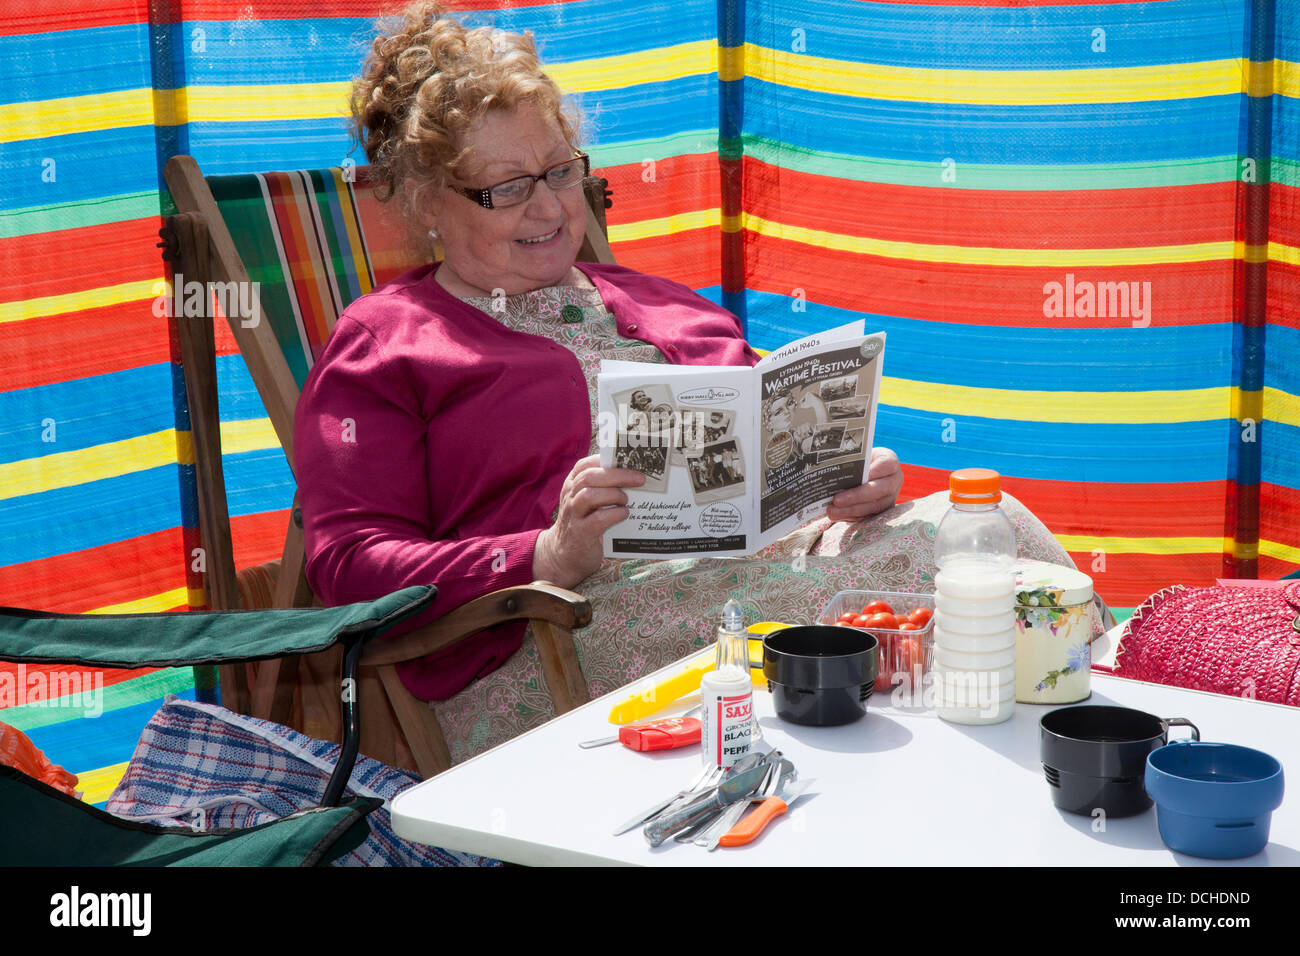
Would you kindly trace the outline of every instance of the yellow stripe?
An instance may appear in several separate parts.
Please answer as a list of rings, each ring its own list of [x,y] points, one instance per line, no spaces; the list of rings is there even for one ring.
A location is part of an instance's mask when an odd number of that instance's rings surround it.
[[[548,65],[545,70],[566,92],[584,92],[620,88],[639,84],[656,83],[685,77],[712,74],[717,70],[718,58],[716,42],[712,40],[700,40],[650,50]]]
[[[884,404],[923,411],[955,413],[967,416],[1016,421],[1131,424],[1210,421],[1229,417],[1231,396],[1229,387],[1123,392],[1042,391],[1000,389],[940,384],[889,377],[882,380],[880,401]]]
[[[204,588],[186,588],[186,594],[187,604],[191,607],[207,607],[207,596]]]
[[[1192,554],[1218,554],[1229,553],[1233,543],[1231,539],[1220,537],[1151,537],[1147,538],[1090,536],[1055,534],[1057,541],[1068,551],[1079,553],[1089,553],[1100,549],[1109,554],[1150,554],[1169,555]]]
[[[176,463],[177,453],[177,438],[174,428],[154,433],[66,452],[57,452],[35,458],[0,464],[0,500],[65,488]],[[57,425],[52,445],[57,446]]]
[[[352,253],[353,267],[358,280],[360,291],[363,295],[372,290],[370,271],[365,255],[358,227],[359,217],[351,184],[345,181],[341,170],[335,170],[334,175],[336,193],[340,198],[341,214],[350,249]]]
[[[974,104],[1010,104],[1019,105],[1157,101],[1241,93],[1245,85],[1245,60],[1235,59],[1108,69],[1012,70],[941,69],[892,66],[825,58],[746,44],[744,64],[748,75],[770,82],[810,91],[887,100]]]
[[[1261,407],[1254,417],[1257,421],[1261,418],[1286,424],[1300,428],[1300,396],[1291,394],[1272,387],[1263,388]]]
[[[0,302],[0,323],[20,321],[41,317],[57,315],[154,298],[166,291],[166,283],[161,280],[142,280],[54,295],[14,301]]]
[[[736,233],[741,231],[743,227],[743,220],[741,216],[737,215],[725,215],[721,217],[721,231],[728,233]]]
[[[1091,249],[1028,249],[924,244],[847,235],[776,222],[744,213],[745,229],[767,236],[847,253],[926,262],[992,266],[1020,266],[1049,268],[1104,267],[1231,260],[1241,257],[1244,243],[1231,241],[1163,246]]]
[[[123,614],[156,613],[188,606],[190,594],[187,587],[178,587],[165,592],[118,604],[100,607],[87,612],[93,614]]]
[[[0,113],[0,142],[15,142],[28,139],[50,137],[99,130],[152,125],[154,121],[152,90],[145,87],[127,90],[35,101],[7,103]]]
[[[1300,565],[1300,547],[1285,544],[1261,539],[1259,546],[1260,555]]]
[[[668,47],[548,66],[548,71],[564,89],[574,92],[601,90],[714,73],[724,80],[737,80],[748,74],[771,82],[826,92],[886,99],[958,103],[1050,104],[1163,100],[1237,93],[1247,87],[1247,61],[1234,59],[1101,70],[968,70],[895,67],[808,56],[747,44],[745,48],[718,48],[713,40],[700,40]],[[274,121],[347,116],[350,84],[347,80],[315,83],[188,87],[161,91],[145,88],[8,104],[0,117],[0,143],[126,127],[221,121]],[[1252,75],[1250,91],[1256,94],[1270,84],[1281,96],[1300,97],[1300,64],[1276,59],[1271,77]]]
[[[1300,63],[1282,60],[1273,60],[1273,89],[1275,93],[1290,97],[1300,97]]]
[[[609,226],[609,239],[611,243],[661,237],[689,230],[711,228],[717,228],[721,218],[720,209],[716,208],[696,210],[664,217]]]
[[[82,792],[84,803],[93,804],[106,802],[124,775],[128,761],[79,773],[76,788]]]
[[[1287,245],[1276,242],[1268,242],[1268,258],[1272,261],[1285,263],[1296,266],[1300,266],[1300,247]]]
[[[278,438],[269,418],[251,420],[223,421],[220,430],[223,456],[247,452],[281,448]]]
[[[348,98],[352,87],[349,80],[315,83],[220,86],[192,86],[174,91],[175,96],[158,107],[160,115],[172,114],[168,117],[173,123],[265,120],[274,121],[339,117],[349,114]]]

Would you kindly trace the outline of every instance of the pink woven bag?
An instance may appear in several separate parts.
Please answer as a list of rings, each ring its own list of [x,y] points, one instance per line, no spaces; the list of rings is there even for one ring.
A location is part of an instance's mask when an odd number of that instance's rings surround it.
[[[1300,707],[1300,580],[1281,589],[1219,586],[1200,588],[1174,586],[1155,593],[1139,606],[1126,624],[1116,656],[1115,675]]]

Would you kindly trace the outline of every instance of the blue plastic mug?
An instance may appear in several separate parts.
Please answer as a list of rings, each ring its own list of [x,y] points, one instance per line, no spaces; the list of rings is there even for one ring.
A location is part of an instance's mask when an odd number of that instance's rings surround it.
[[[1253,855],[1267,846],[1272,811],[1281,805],[1284,789],[1283,770],[1278,760],[1261,751],[1226,743],[1178,741],[1150,752],[1145,773],[1145,789],[1156,805],[1157,823],[1162,840],[1170,849],[1193,856],[1215,859],[1233,859]]]

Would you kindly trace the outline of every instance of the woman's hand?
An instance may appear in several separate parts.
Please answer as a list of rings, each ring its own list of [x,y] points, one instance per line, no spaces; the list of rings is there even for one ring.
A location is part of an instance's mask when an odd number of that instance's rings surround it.
[[[835,521],[853,521],[879,513],[893,506],[902,487],[903,477],[897,455],[890,448],[872,448],[867,475],[868,481],[859,487],[842,491],[834,496],[827,510],[827,517]]]
[[[533,570],[535,579],[549,581],[561,587],[571,588],[598,569],[603,555],[602,537],[605,531],[628,516],[627,495],[620,489],[645,484],[645,477],[639,472],[628,469],[600,467],[598,454],[577,462],[565,480],[561,492],[558,512],[554,524],[539,535],[534,551]]]

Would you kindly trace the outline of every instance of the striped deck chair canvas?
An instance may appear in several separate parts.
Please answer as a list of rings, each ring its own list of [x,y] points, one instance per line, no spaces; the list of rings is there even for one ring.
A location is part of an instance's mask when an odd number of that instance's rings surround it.
[[[404,242],[405,233],[392,205],[380,202],[374,195],[366,167],[337,167],[329,169],[210,177],[207,181],[251,280],[257,284],[264,317],[270,321],[294,379],[301,388],[341,312],[356,298],[420,263]]]

